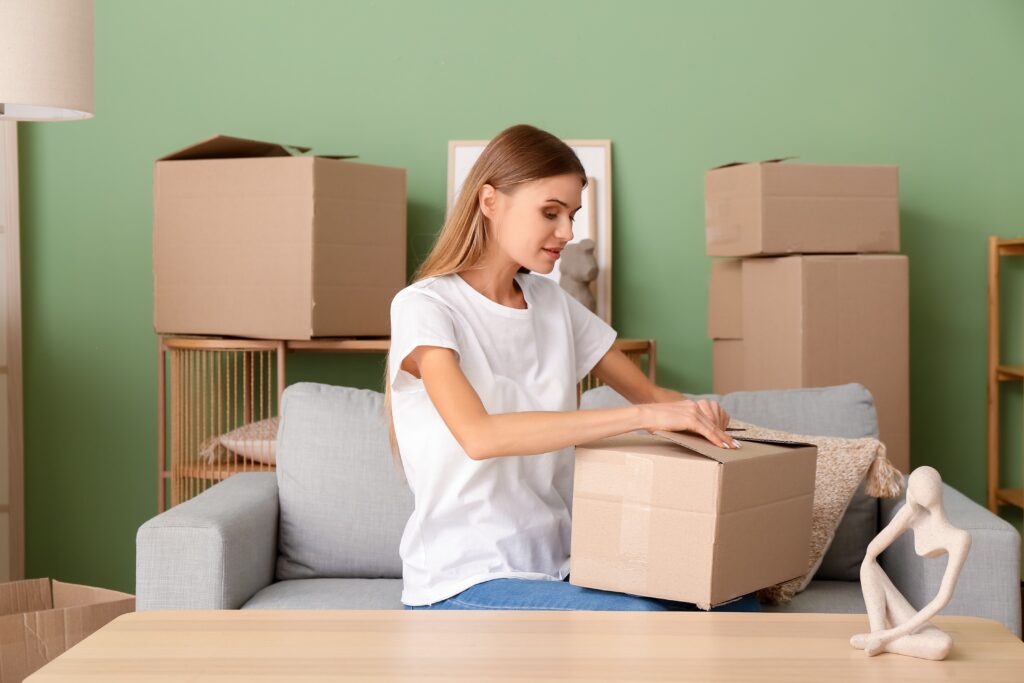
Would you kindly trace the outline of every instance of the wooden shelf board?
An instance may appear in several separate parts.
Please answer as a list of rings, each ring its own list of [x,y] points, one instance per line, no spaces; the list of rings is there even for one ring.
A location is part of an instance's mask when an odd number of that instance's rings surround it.
[[[187,478],[220,481],[234,474],[245,472],[275,472],[275,466],[260,463],[246,462],[235,465],[224,463],[216,465],[209,465],[203,466],[199,465],[185,466],[180,469],[180,477]]]
[[[1024,365],[1001,365],[997,367],[996,375],[999,381],[1011,381],[1024,379]]]
[[[286,342],[286,348],[290,351],[338,351],[361,352],[387,352],[390,347],[390,338],[325,338],[319,339]],[[613,346],[621,351],[647,351],[649,347],[649,340],[631,339],[618,339]]]
[[[1008,239],[1000,239],[996,240],[996,248],[998,255],[1003,256],[1021,255],[1024,254],[1024,238],[1010,238]]]
[[[387,352],[390,347],[390,338],[324,338],[311,340],[291,341],[286,342],[286,350],[291,351],[333,351],[362,352]]]
[[[1024,509],[1024,489],[998,489],[996,497],[997,501],[1003,504],[1010,505]]]
[[[274,340],[265,340],[219,337],[191,336],[171,336],[161,335],[161,340],[164,346],[169,349],[240,351],[272,351],[277,349],[279,342]]]
[[[353,337],[351,338],[320,338],[308,340],[292,340],[284,341],[286,349],[290,351],[345,351],[386,352],[390,347],[390,337]],[[211,350],[226,349],[251,350],[261,349],[272,350],[278,347],[279,340],[264,340],[203,336],[175,336],[165,335],[161,337],[167,347]],[[617,339],[614,344],[615,348],[624,351],[645,351],[649,349],[650,339]]]

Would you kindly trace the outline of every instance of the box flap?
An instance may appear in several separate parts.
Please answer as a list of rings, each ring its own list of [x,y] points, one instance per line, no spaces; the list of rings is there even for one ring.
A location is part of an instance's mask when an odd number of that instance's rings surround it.
[[[713,170],[754,163],[759,164],[780,163],[792,159],[799,158],[795,156],[789,156],[764,160],[757,162],[736,161],[727,163],[713,167],[709,170]]]
[[[159,158],[158,161],[173,160],[214,159],[239,158],[304,156],[310,152],[312,148],[259,141],[217,134],[204,140]],[[318,154],[313,156],[332,159],[343,159],[356,158],[357,155],[330,155]]]
[[[743,436],[735,431],[730,431],[730,435],[735,439],[745,443],[740,449],[727,449],[715,446],[704,437],[696,434],[682,432],[662,430],[655,430],[654,434],[696,453],[724,464],[757,457],[778,452],[778,446],[800,448],[814,445],[793,441],[765,439],[757,439]]]
[[[134,599],[133,595],[104,588],[68,583],[52,580],[53,608],[64,608],[86,606],[102,603]]]
[[[50,580],[46,578],[15,581],[0,584],[0,616],[51,609],[53,605]]]

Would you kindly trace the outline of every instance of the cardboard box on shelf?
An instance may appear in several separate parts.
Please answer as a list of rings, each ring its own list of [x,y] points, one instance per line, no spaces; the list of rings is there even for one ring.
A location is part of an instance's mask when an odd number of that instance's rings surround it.
[[[776,255],[794,253],[894,253],[899,251],[898,167],[782,163],[783,158],[757,163],[732,163],[709,170],[705,175],[706,250],[709,256]]]
[[[160,334],[224,335],[271,339],[302,340],[326,336],[387,336],[390,331],[390,300],[406,283],[406,170],[365,164],[342,157],[303,155],[310,150],[218,135],[157,160],[154,166],[154,224],[153,228],[154,328]]]
[[[30,674],[118,616],[135,610],[135,599],[132,595],[105,589],[73,584],[42,578],[0,584],[0,683],[15,683],[21,681]]]
[[[704,609],[803,574],[807,569],[817,449],[809,444],[773,444],[745,441],[741,449],[721,449],[697,435],[677,432],[633,432],[576,446],[570,581],[575,585],[693,603]]]
[[[743,339],[713,341],[715,392],[826,386],[856,382],[864,385],[874,396],[881,439],[886,445],[888,458],[902,471],[909,472],[909,264],[906,255],[805,255],[784,257],[742,259],[742,286],[728,290],[741,301]]]

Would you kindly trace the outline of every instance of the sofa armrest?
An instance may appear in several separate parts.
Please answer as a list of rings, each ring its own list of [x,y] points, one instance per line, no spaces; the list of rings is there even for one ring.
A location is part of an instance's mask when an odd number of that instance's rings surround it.
[[[258,591],[273,582],[277,554],[278,488],[275,472],[261,473],[242,473],[231,476],[195,497],[168,510],[143,524],[138,531],[136,541],[136,605],[138,611],[158,609],[237,609]]]
[[[1014,527],[950,486],[944,483],[944,505],[948,519],[954,526],[970,531],[972,545],[957,582],[953,597],[942,614],[974,616],[992,619],[1002,623],[1017,636],[1021,636],[1020,555],[1021,536]],[[949,556],[927,559],[915,554],[912,532],[907,532],[896,540],[881,556],[880,564],[897,588],[915,608],[920,609],[936,596]],[[883,528],[890,522],[897,510],[905,504],[904,497],[881,500],[879,525]]]

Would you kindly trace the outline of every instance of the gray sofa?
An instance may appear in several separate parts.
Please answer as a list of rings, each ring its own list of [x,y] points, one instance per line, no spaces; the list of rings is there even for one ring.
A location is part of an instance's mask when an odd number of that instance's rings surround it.
[[[277,473],[238,474],[146,522],[137,533],[137,609],[234,609],[323,608],[340,609],[401,608],[401,562],[397,551],[400,537],[414,500],[390,454],[380,392],[300,382],[284,391],[277,447]],[[951,523],[972,532],[973,546],[946,614],[971,615],[994,619],[1021,636],[1019,555],[1021,535],[1010,525],[947,485],[944,500]],[[759,425],[801,433],[850,437],[877,436],[877,422],[871,394],[858,384],[837,387],[736,393],[717,398],[733,416]],[[857,574],[868,542],[904,502],[900,499],[878,501],[857,492],[811,585],[787,605],[765,610],[801,612],[865,612]],[[915,554],[911,536],[907,533],[885,552],[880,563],[910,602],[919,608],[936,593],[947,559],[924,559]],[[581,409],[626,405],[626,401],[607,386],[584,392]]]

